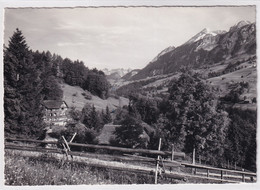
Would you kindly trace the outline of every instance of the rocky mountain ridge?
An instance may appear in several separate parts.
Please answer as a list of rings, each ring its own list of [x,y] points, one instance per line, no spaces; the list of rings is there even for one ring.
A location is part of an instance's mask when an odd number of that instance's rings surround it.
[[[183,68],[187,67],[195,69],[223,62],[224,63],[229,60],[234,59],[238,59],[244,55],[256,55],[256,27],[255,23],[250,23],[247,21],[242,21],[231,27],[228,32],[222,31],[221,30],[212,32],[206,29],[203,30],[182,45],[175,48],[166,48],[167,51],[163,51],[163,53],[159,53],[157,57],[151,61],[148,65],[137,73],[137,74],[130,78],[130,80],[134,80],[143,79],[147,77],[178,72]]]

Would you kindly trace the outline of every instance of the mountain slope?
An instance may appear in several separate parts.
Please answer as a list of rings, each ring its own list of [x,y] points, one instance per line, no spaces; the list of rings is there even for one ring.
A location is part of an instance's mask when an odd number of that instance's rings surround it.
[[[256,55],[256,36],[255,23],[250,24],[244,21],[241,21],[236,25],[230,28],[229,32],[220,31],[210,32],[207,30],[203,30],[188,41],[182,45],[176,48],[161,55],[148,64],[145,68],[140,71],[129,80],[136,80],[157,75],[172,73],[179,71],[182,67],[189,67],[194,69],[199,68],[206,65],[210,65],[221,62],[225,62],[226,60],[233,59],[242,55]]]
[[[141,70],[139,69],[135,69],[131,71],[123,76],[121,79],[128,80],[135,75]]]
[[[86,91],[81,88],[77,86],[71,86],[65,83],[64,82],[61,86],[63,91],[63,100],[67,103],[69,107],[75,107],[76,109],[81,111],[85,104],[87,103],[91,105],[94,105],[95,107],[98,111],[105,110],[107,105],[110,111],[114,110],[119,107],[121,107],[125,105],[128,105],[129,101],[127,98],[119,97],[118,99],[111,97],[107,99],[102,99],[97,96],[92,95],[90,92]],[[92,98],[86,98],[86,94]]]

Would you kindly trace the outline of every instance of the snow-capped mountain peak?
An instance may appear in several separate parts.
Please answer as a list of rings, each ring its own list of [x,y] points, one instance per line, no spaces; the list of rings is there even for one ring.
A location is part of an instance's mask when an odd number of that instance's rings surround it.
[[[198,41],[204,38],[205,37],[211,36],[215,36],[222,33],[224,33],[227,31],[218,30],[214,31],[210,31],[208,28],[204,28],[203,30],[194,36],[189,40],[186,42],[186,44],[193,43]]]
[[[209,33],[209,29],[208,28],[204,28],[201,32],[198,33],[185,43],[187,44],[192,43],[197,41],[201,39],[207,34]]]

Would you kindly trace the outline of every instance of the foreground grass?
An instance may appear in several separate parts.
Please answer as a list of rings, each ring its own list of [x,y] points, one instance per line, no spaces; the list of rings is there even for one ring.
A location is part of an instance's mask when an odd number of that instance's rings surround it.
[[[43,156],[31,157],[25,157],[14,152],[6,151],[5,158],[5,184],[8,185],[66,185],[89,184],[109,184],[113,183],[106,177],[108,176],[98,174],[98,171],[94,171],[87,167],[83,165],[70,163],[63,163],[59,160],[48,157]]]
[[[42,154],[34,155],[30,156],[22,154],[18,151],[5,150],[5,185],[13,185],[17,186],[28,185],[75,185],[84,184],[88,185],[115,184],[154,184],[154,176],[150,175],[142,174],[137,174],[132,172],[118,171],[104,168],[100,168],[89,166],[85,163],[70,162],[66,162],[47,155]],[[172,180],[168,181],[164,181],[160,180],[163,183],[175,183],[177,182]]]

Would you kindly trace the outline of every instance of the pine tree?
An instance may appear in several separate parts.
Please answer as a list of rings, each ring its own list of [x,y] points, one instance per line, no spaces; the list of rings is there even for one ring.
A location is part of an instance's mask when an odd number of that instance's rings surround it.
[[[87,128],[92,129],[98,132],[99,131],[100,131],[102,126],[100,120],[101,120],[99,114],[96,110],[93,104],[92,106],[88,104],[86,104],[82,110],[82,114],[81,119],[82,122]]]
[[[42,119],[42,111],[40,107],[41,97],[40,93],[41,89],[39,74],[40,75],[39,71],[37,71],[36,66],[33,62],[32,52],[30,51],[22,32],[17,28],[12,37],[10,38],[9,45],[5,50],[4,55],[4,82],[5,94],[4,98],[5,120],[5,127],[6,135],[14,134],[17,135],[28,135],[33,136],[37,135],[43,126]]]
[[[92,128],[91,117],[91,105],[87,104],[86,103],[82,110],[81,118],[81,122],[88,128],[90,129]]]
[[[108,106],[106,106],[106,113],[104,115],[104,119],[103,120],[105,124],[112,122],[112,119]]]
[[[99,113],[97,112],[93,104],[91,111],[91,118],[92,128],[97,131],[100,131],[102,126],[101,125]]]

